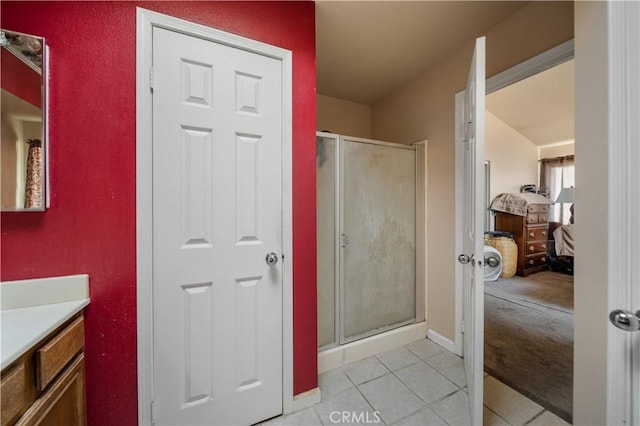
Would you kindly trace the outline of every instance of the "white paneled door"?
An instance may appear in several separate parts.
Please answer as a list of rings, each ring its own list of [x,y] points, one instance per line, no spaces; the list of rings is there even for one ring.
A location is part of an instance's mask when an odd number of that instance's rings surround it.
[[[468,391],[472,424],[481,426],[483,418],[484,315],[484,224],[485,220],[484,201],[485,190],[484,171],[485,94],[485,37],[477,38],[464,98],[463,125],[464,164],[463,213],[463,253],[457,258],[463,265],[464,319],[464,362]]]
[[[153,37],[153,398],[155,423],[176,425],[251,424],[282,413],[282,227],[282,63],[276,59],[154,26]]]

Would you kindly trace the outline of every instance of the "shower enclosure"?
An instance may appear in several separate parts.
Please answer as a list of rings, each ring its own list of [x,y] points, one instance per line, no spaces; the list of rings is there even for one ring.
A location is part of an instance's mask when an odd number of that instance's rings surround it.
[[[317,136],[317,241],[318,263],[318,348],[327,349],[423,320],[423,300],[418,297],[424,291],[416,283],[416,184],[417,170],[416,147],[343,136],[319,132]]]

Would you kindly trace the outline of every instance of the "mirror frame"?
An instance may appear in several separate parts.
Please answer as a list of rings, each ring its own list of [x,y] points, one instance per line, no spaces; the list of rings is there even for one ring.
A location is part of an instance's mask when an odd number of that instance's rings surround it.
[[[40,74],[41,110],[42,127],[41,140],[41,153],[42,157],[41,176],[41,185],[42,189],[41,200],[41,205],[37,207],[2,207],[1,212],[41,212],[50,207],[49,186],[49,142],[48,119],[48,101],[49,57],[48,48],[45,37],[38,36],[2,28],[2,44],[1,48],[5,49],[36,72]],[[4,33],[8,33],[30,37],[40,40],[42,60],[40,69],[24,55],[13,46],[7,47],[5,43]]]

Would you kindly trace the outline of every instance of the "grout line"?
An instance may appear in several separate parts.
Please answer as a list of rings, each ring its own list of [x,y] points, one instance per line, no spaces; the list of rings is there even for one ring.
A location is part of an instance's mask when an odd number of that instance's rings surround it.
[[[543,409],[541,412],[536,415],[535,415],[530,419],[526,422],[525,421],[525,425],[527,425],[534,421],[536,419],[541,416],[546,412],[549,410]]]
[[[483,407],[490,411],[507,424],[509,425],[513,425],[512,424],[501,416],[496,412],[486,405],[483,404]]]
[[[339,367],[343,373],[351,382],[355,387],[357,387],[361,385],[372,381],[376,379],[384,376],[392,372],[387,366],[374,355],[374,356],[367,358],[364,359],[351,364],[351,365],[365,361],[366,361],[373,358],[377,360],[387,371],[388,372],[374,378],[368,380],[359,384],[356,384],[346,372],[344,369],[346,367],[344,366]]]
[[[394,373],[396,372],[392,372],[392,374],[396,379],[400,381],[400,383],[404,386],[413,394],[417,397],[419,401],[420,401],[424,404],[422,408],[427,405],[427,402],[422,399],[414,390],[410,387],[399,377]]]
[[[428,358],[423,358],[417,353],[413,351],[408,346],[410,345],[407,345],[404,347],[421,360],[425,362],[426,362],[426,359],[429,359],[438,355],[445,351],[450,352],[446,349],[441,347],[439,347],[440,351],[427,357]],[[432,343],[437,345],[436,343],[428,339],[424,339]],[[415,343],[421,341],[421,340],[417,341],[412,343]]]
[[[351,384],[365,401],[371,410],[376,411],[373,405],[362,392],[359,387],[360,386],[390,374],[396,378],[406,388],[423,403],[418,409],[408,413],[392,424],[401,425],[402,421],[428,408],[433,413],[444,422],[448,424],[433,408],[434,405],[460,392],[467,392],[467,385],[460,386],[447,377],[437,368],[428,363],[427,360],[441,354],[442,352],[435,354],[431,357],[424,359],[417,354],[413,352],[406,346],[402,347],[417,357],[418,361],[399,368],[394,371],[389,368],[384,362],[375,355],[353,363],[351,365],[373,359],[377,360],[384,367],[387,372],[381,375],[356,385],[352,379],[346,372],[346,366],[342,366],[330,371],[338,370],[345,375]],[[456,387],[455,390],[435,400],[428,403],[424,400],[396,374],[396,372],[417,364],[420,362],[423,363]],[[525,423],[526,426],[549,410],[543,409]],[[482,406],[488,410],[506,423],[511,424],[499,414],[484,404]],[[316,418],[322,423],[321,415],[316,411],[317,405],[311,407]],[[333,398],[352,389],[348,388],[335,394]],[[485,371],[483,379],[490,377],[497,379],[486,372]],[[535,402],[530,399],[522,395],[530,401]],[[386,424],[382,418],[382,424]]]
[[[379,414],[380,419],[385,426],[387,424],[382,417],[382,416],[373,406],[373,405],[366,397],[358,387],[359,386],[356,386],[356,390],[359,392],[362,397],[373,411],[374,412],[378,412]]]
[[[442,401],[452,396],[461,391],[465,391],[464,390],[463,388],[458,388],[458,389],[442,397],[427,404],[428,407],[430,407],[437,403]]]

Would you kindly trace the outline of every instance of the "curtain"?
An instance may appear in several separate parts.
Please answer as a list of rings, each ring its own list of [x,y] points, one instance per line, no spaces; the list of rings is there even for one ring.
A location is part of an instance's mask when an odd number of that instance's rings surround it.
[[[552,158],[547,158],[540,160],[540,186],[549,190],[549,198],[554,202],[563,188],[575,187],[575,156],[568,156]],[[561,204],[555,204],[551,206],[549,220],[553,222],[558,222],[562,224],[568,224],[571,216],[570,209],[572,204],[566,203]]]
[[[42,145],[40,139],[30,139],[26,142],[29,144],[29,148],[27,158],[26,178],[25,199],[25,208],[38,208],[42,207]]]

